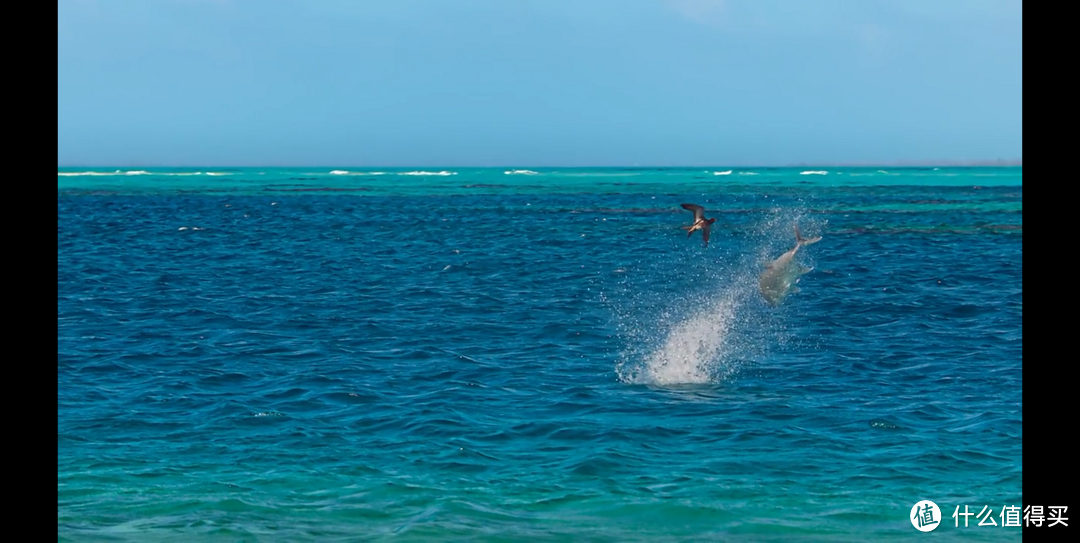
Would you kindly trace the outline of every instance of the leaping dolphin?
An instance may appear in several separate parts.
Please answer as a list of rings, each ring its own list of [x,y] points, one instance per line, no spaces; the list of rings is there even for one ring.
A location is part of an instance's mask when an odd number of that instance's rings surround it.
[[[797,225],[795,227],[796,243],[794,247],[769,264],[760,276],[759,285],[762,295],[773,306],[779,305],[789,293],[796,293],[800,291],[795,285],[803,275],[814,269],[802,266],[795,262],[794,257],[798,249],[802,246],[812,244],[823,239],[819,236],[809,239],[802,238]]]
[[[711,226],[716,220],[715,218],[707,219],[704,217],[705,209],[699,205],[688,203],[682,203],[681,207],[694,213],[694,223],[689,226],[683,226],[682,228],[688,231],[687,237],[689,238],[695,230],[702,230],[703,240],[707,248],[710,235]]]

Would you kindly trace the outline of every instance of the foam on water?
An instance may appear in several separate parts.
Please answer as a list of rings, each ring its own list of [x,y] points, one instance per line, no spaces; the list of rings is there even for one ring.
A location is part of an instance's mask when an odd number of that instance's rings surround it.
[[[192,172],[152,172],[141,170],[123,171],[118,170],[111,172],[97,172],[93,171],[77,172],[58,172],[58,177],[104,176],[102,177],[123,176],[136,176],[143,175],[166,176],[190,176],[203,175],[203,172],[198,171]]]
[[[111,176],[128,175],[131,173],[118,170],[111,172],[83,171],[85,172],[58,172],[58,176],[70,177],[87,176]]]
[[[339,176],[377,176],[386,175],[386,172],[378,171],[366,172],[368,171],[359,171],[337,170],[330,171],[330,175]],[[409,173],[407,174],[401,174],[404,175],[421,175],[416,173]]]

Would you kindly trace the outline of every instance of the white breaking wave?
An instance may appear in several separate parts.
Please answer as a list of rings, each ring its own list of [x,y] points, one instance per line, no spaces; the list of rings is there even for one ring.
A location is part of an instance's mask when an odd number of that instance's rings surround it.
[[[821,170],[819,171],[804,171],[800,172],[800,175],[826,175],[830,172],[822,170]]]
[[[755,172],[740,172],[737,174],[742,175],[759,175],[759,173]]]
[[[436,172],[420,171],[411,171],[409,172],[403,172],[398,175],[424,176],[444,176],[457,175],[457,172],[443,171]]]
[[[160,176],[197,176],[201,175],[216,176],[223,176],[232,175],[236,172],[154,172],[142,170],[130,170],[126,171],[120,170],[116,170],[111,172],[92,171],[76,172],[58,172],[58,176],[62,177],[77,176],[141,176],[145,175]]]
[[[350,172],[345,170],[334,170],[329,173],[332,175],[346,175],[350,174]]]
[[[576,172],[574,173],[563,173],[562,175],[569,177],[617,177],[640,176],[644,174],[635,172]]]
[[[713,175],[718,175],[716,176],[723,175],[728,175],[732,174],[732,170],[729,170],[725,171],[713,172]]]
[[[116,170],[112,172],[97,172],[93,171],[77,172],[58,172],[58,176],[124,176],[147,175],[172,176],[195,175],[201,175],[201,172],[181,172],[157,173],[141,170],[130,170],[128,171]]]
[[[535,175],[539,173],[534,171],[528,170],[510,170],[508,171],[504,171],[504,174],[509,175]]]

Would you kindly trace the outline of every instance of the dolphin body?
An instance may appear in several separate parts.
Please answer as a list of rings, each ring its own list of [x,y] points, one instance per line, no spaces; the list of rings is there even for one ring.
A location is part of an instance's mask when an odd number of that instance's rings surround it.
[[[774,306],[780,305],[789,293],[796,293],[800,291],[795,285],[803,275],[810,272],[814,268],[809,268],[799,265],[794,259],[796,253],[801,246],[813,244],[822,239],[820,236],[809,239],[803,239],[796,224],[795,228],[796,242],[794,247],[769,264],[761,274],[759,280],[760,291],[768,303]]]

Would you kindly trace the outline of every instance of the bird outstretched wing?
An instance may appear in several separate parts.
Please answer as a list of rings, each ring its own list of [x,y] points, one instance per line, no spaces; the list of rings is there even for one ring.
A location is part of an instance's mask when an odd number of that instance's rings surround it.
[[[701,206],[696,204],[686,203],[682,203],[681,206],[685,209],[693,212],[695,221],[703,220],[704,216],[705,209]]]

